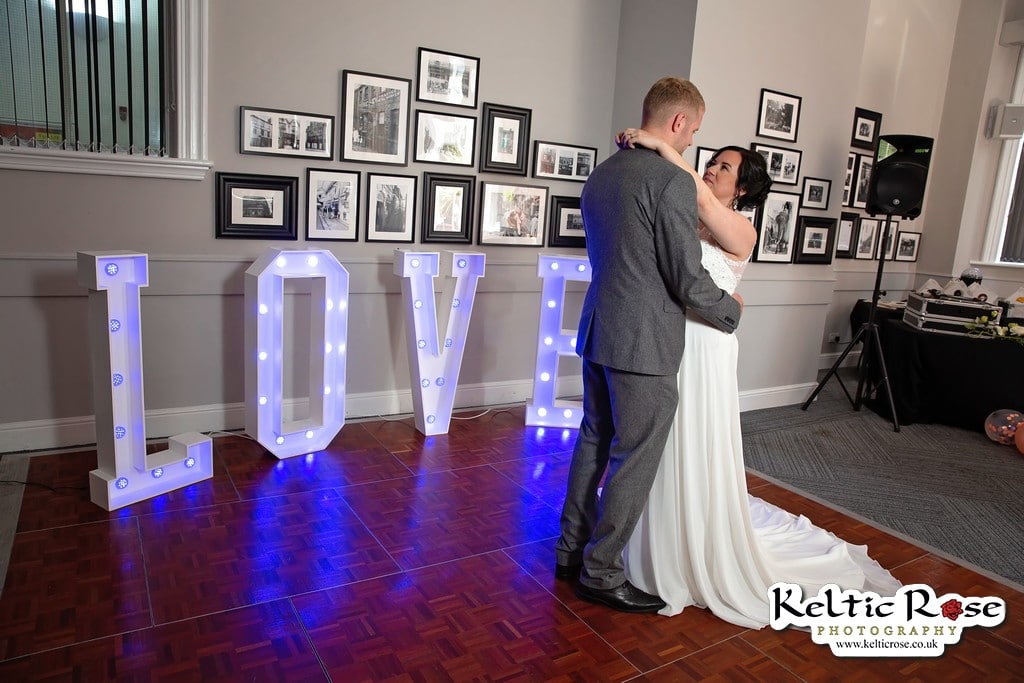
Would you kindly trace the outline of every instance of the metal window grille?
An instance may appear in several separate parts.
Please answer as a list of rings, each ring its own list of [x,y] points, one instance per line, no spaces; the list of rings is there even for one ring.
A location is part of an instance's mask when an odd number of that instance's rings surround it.
[[[98,152],[167,156],[165,119],[165,26],[171,26],[169,4],[155,0],[1,0],[0,5],[0,145],[7,145]]]

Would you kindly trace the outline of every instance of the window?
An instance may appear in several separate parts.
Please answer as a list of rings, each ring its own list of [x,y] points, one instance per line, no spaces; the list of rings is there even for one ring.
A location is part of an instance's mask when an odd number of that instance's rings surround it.
[[[0,53],[0,168],[201,179],[210,165],[206,158],[205,114],[206,3],[201,0],[1,0],[0,5],[0,34],[6,33],[10,48]]]
[[[1024,138],[1003,140],[1000,160],[982,258],[984,262],[1007,264],[1024,264],[1024,153]],[[1024,101],[1024,50],[1021,50],[1011,100],[1015,103]]]

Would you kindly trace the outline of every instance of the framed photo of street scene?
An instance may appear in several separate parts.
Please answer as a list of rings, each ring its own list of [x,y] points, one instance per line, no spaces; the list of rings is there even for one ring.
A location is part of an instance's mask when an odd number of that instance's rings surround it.
[[[800,264],[828,264],[832,262],[832,254],[836,228],[836,220],[832,218],[804,216],[800,216],[798,221],[797,230],[796,246],[794,262]]]
[[[544,238],[548,192],[547,187],[482,182],[481,193],[478,243],[482,245],[499,245],[544,247]]]
[[[769,175],[775,184],[784,185],[797,185],[798,183],[802,152],[798,150],[774,146],[756,142],[751,145],[752,150],[761,154],[765,159]]]
[[[347,70],[342,71],[342,103],[341,160],[405,166],[407,162],[411,80]]]
[[[473,117],[418,110],[416,114],[414,153],[414,161],[421,162],[473,167],[474,162],[475,134],[477,118]]]
[[[853,192],[850,208],[858,208],[862,209],[866,208],[870,179],[874,163],[874,159],[873,155],[857,154],[857,159]]]
[[[597,148],[575,146],[554,142],[534,141],[534,161],[533,178],[549,178],[585,182],[596,162]]]
[[[918,257],[919,247],[922,233],[909,231],[899,231],[897,234],[897,241],[895,257],[894,261],[917,261]]]
[[[472,210],[475,187],[475,175],[449,175],[424,173],[423,184],[425,197],[421,231],[421,241],[425,243],[435,242],[446,243],[472,243]]]
[[[439,103],[459,107],[476,108],[480,62],[479,58],[420,47],[418,51],[417,94],[418,101]]]
[[[367,210],[367,242],[412,242],[414,238],[414,218],[416,203],[416,176],[368,173]]]
[[[240,153],[276,156],[288,156],[333,159],[334,116],[243,106],[240,109]]]
[[[798,129],[802,97],[762,88],[761,92],[757,131],[758,136],[773,138],[793,142],[797,140]]]
[[[532,112],[528,109],[484,102],[482,112],[482,127],[479,171],[484,172],[502,173],[525,176],[527,172],[528,145]]]
[[[297,213],[296,196],[299,178],[293,177],[218,172],[215,177],[216,189],[216,238],[235,238],[297,240]]]
[[[306,220],[306,240],[358,241],[358,223],[359,173],[324,169],[308,168],[306,178],[307,203]]]
[[[586,244],[582,218],[580,198],[571,196],[552,196],[548,239],[548,247],[585,248]]]
[[[793,260],[793,245],[801,194],[778,191],[770,191],[764,203],[758,212],[755,224],[758,234],[753,261],[788,263]]]
[[[870,260],[874,258],[876,245],[879,240],[879,231],[880,223],[879,219],[873,218],[862,217],[859,221],[856,246],[854,252],[854,259]]]

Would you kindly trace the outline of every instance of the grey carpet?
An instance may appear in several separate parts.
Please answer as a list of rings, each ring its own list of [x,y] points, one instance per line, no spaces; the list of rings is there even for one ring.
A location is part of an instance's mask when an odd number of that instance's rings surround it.
[[[832,378],[805,412],[799,405],[745,412],[741,417],[747,468],[917,542],[1019,585],[1024,583],[1024,458],[1015,447],[994,443],[980,431],[925,424],[901,425],[898,434],[890,421],[865,408],[855,411],[836,380]],[[857,381],[844,371],[845,386],[853,392]]]

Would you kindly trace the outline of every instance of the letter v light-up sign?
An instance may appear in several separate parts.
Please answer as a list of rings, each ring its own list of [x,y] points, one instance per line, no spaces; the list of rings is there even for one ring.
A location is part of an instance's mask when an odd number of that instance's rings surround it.
[[[245,271],[245,382],[246,432],[280,459],[325,449],[344,425],[349,278],[348,273],[329,250],[285,250],[270,248]],[[283,375],[284,281],[289,278],[303,278],[310,282],[309,418],[285,422],[283,418]]]
[[[169,437],[167,450],[147,454],[146,445],[139,287],[148,286],[148,255],[122,251],[105,252],[78,252],[77,257],[78,283],[89,290],[88,326],[91,351],[98,468],[89,473],[90,500],[108,512],[212,477],[212,440],[196,431]]]
[[[533,399],[527,406],[525,425],[531,426],[549,426],[578,428],[582,419],[582,403],[578,401],[557,401],[555,395],[558,361],[561,356],[575,356],[577,330],[563,330],[565,284],[567,280],[590,282],[592,273],[589,261],[586,257],[553,256],[541,255],[538,261],[538,276],[543,279]]]
[[[445,270],[451,272],[451,277],[445,277],[441,294],[442,310],[445,333],[443,341],[438,338],[439,324],[434,295],[434,279],[439,271],[439,254],[435,252],[413,252],[396,250],[394,258],[394,273],[402,278],[403,303],[406,315],[406,328],[415,424],[418,430],[426,436],[448,433],[454,400],[478,279],[484,275],[485,254],[479,253],[444,252]]]

